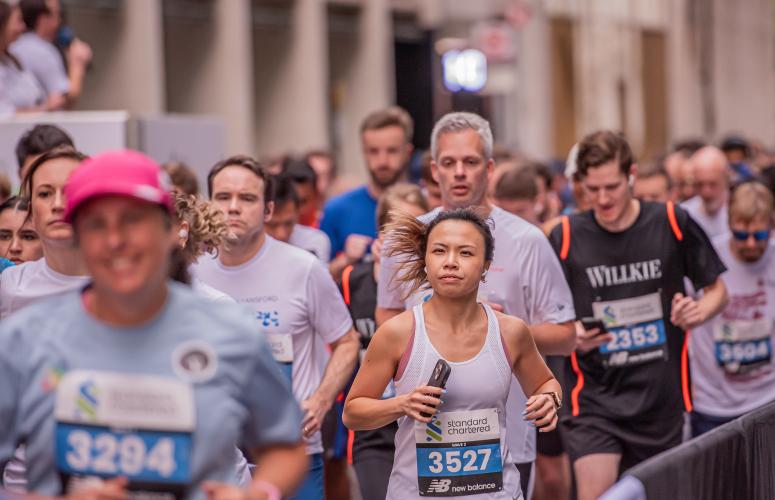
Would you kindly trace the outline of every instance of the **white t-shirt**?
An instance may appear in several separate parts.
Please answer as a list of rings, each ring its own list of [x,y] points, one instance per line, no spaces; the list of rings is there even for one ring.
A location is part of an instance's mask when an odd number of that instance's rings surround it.
[[[34,32],[25,32],[8,48],[26,70],[31,72],[40,83],[47,94],[55,93],[67,93],[70,89],[70,82],[61,56],[54,44],[43,39]]]
[[[89,277],[83,276],[70,276],[56,272],[47,265],[45,257],[35,261],[27,262],[20,265],[7,268],[0,278],[0,319],[4,318],[16,311],[28,305],[48,297],[61,294],[85,286],[89,281]]]
[[[330,262],[331,244],[327,235],[321,230],[300,224],[296,224],[290,236],[288,243],[305,250],[313,254],[324,263]]]
[[[571,293],[555,253],[544,234],[533,225],[516,216],[497,207],[493,207],[490,215],[495,243],[494,258],[486,277],[486,283],[480,283],[479,294],[480,299],[503,305],[505,313],[522,319],[529,324],[552,323],[556,324],[574,320],[575,315]],[[527,398],[513,376],[507,406],[512,413],[507,420],[507,436],[511,453],[516,463],[527,463],[535,460],[535,428],[523,420],[521,415]],[[430,291],[416,294],[406,302],[401,299],[401,290],[389,285],[396,268],[396,259],[383,255],[378,286],[378,307],[400,309],[409,308],[428,296]],[[419,218],[426,223],[434,219],[441,210],[437,208]]]
[[[690,360],[693,385],[694,407],[698,412],[718,417],[736,417],[775,400],[775,361],[772,356],[775,343],[775,241],[771,240],[768,248],[762,258],[754,263],[743,263],[733,256],[729,246],[731,236],[727,234],[714,239],[713,245],[728,270],[721,276],[727,288],[729,303],[719,315],[692,331],[690,338]]]
[[[715,215],[711,216],[705,211],[702,200],[699,196],[695,196],[681,203],[681,207],[685,209],[689,214],[700,226],[710,239],[728,232],[728,213],[727,206],[725,203],[722,207]]]
[[[228,295],[208,285],[198,278],[192,276],[191,283],[191,288],[201,296],[215,303],[235,303],[236,301]]]
[[[352,328],[352,320],[337,288],[327,269],[311,253],[267,237],[259,252],[249,261],[239,266],[224,266],[219,259],[204,255],[194,268],[195,276],[213,287],[226,293],[240,303],[248,306],[255,312],[257,331],[263,332],[269,341],[276,359],[292,370],[292,388],[297,401],[304,401],[316,391],[321,381],[325,367],[322,356],[315,344],[316,335],[325,344],[336,342]],[[307,440],[307,452],[311,454],[323,452],[320,433]]]

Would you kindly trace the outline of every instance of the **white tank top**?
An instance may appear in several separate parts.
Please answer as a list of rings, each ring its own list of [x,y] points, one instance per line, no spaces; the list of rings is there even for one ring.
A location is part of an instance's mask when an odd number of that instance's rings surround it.
[[[399,500],[457,496],[473,499],[521,499],[519,474],[510,458],[506,439],[505,410],[512,373],[502,342],[497,319],[489,306],[484,305],[488,320],[487,336],[481,351],[470,359],[462,362],[448,362],[452,369],[446,386],[447,392],[442,398],[444,402],[430,424],[421,423],[405,416],[398,420],[398,429],[395,440],[396,450],[386,500]],[[415,326],[412,350],[404,372],[395,383],[396,394],[400,395],[409,393],[419,386],[427,383],[438,360],[442,357],[434,347],[427,336],[422,305],[413,307]]]

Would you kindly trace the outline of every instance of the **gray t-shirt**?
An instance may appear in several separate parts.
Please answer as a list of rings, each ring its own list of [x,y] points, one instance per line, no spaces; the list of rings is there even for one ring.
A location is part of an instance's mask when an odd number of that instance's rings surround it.
[[[277,444],[291,444],[300,441],[301,413],[291,394],[290,387],[274,361],[265,338],[256,331],[246,310],[229,303],[214,305],[180,284],[170,283],[167,303],[158,315],[143,326],[118,328],[99,322],[83,309],[81,292],[72,292],[31,305],[0,323],[0,422],[0,463],[9,459],[19,441],[27,445],[29,491],[46,495],[60,495],[81,476],[127,476],[131,484],[148,483],[152,491],[183,493],[184,498],[204,499],[200,484],[208,479],[237,485],[240,479],[235,472],[235,442],[250,449]]]
[[[33,74],[44,90],[47,95],[53,93],[67,93],[70,88],[70,84],[63,60],[59,52],[53,44],[43,39],[33,32],[25,32],[9,48],[10,52],[17,58],[25,69]]]

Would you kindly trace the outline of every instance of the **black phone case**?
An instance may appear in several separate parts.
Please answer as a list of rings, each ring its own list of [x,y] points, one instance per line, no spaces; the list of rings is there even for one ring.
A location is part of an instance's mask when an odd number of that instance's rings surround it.
[[[428,386],[444,388],[451,373],[451,367],[444,359],[439,359],[435,366],[432,374],[428,382]],[[422,412],[421,415],[426,418],[431,416],[430,414]]]
[[[596,318],[589,318],[585,317],[580,320],[584,328],[588,330],[594,328],[600,328],[600,334],[607,333],[607,329],[603,321]]]

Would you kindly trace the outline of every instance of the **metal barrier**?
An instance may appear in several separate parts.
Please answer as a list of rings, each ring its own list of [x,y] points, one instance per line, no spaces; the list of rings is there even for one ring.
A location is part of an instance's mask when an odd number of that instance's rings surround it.
[[[775,498],[775,401],[677,447],[654,457],[628,470],[620,481],[602,497],[608,500],[633,500],[637,499],[658,500],[720,499],[727,500],[762,500]]]

